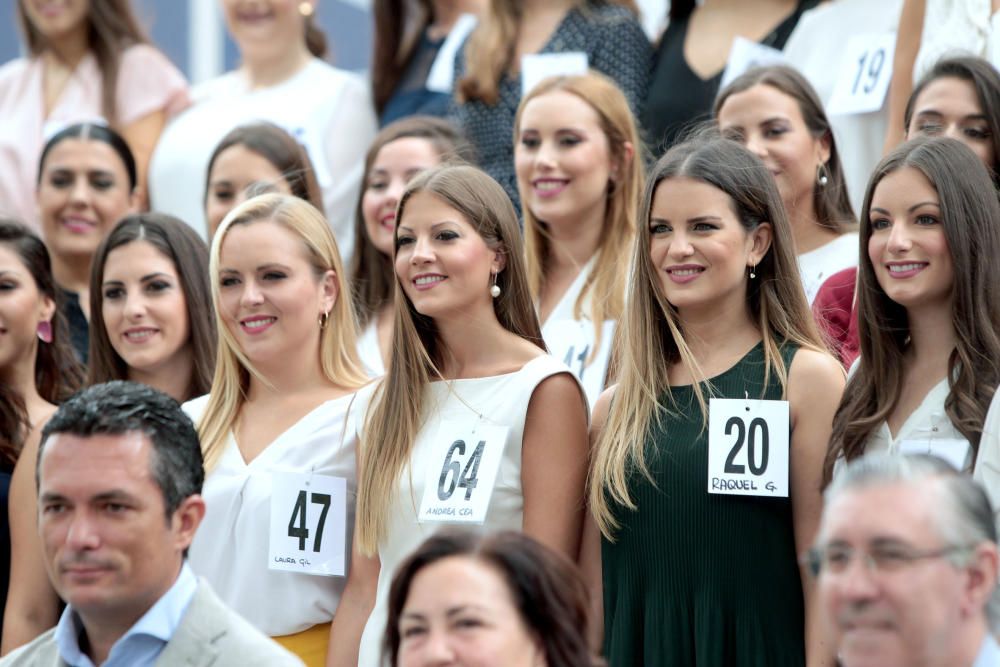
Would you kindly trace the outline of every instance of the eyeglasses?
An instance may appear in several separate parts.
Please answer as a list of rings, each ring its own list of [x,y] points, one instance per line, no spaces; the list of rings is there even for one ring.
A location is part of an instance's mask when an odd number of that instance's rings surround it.
[[[945,557],[955,554],[971,551],[975,546],[954,545],[932,550],[921,550],[902,544],[873,545],[869,550],[860,552],[860,557],[870,572],[891,572],[901,570],[917,561]],[[844,572],[849,566],[857,551],[851,547],[836,545],[809,549],[803,556],[802,560],[814,577],[822,573],[836,574]]]

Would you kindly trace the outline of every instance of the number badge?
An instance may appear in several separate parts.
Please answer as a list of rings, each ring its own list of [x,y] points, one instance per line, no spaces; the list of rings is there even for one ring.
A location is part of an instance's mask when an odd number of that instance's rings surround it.
[[[878,111],[882,108],[889,86],[892,74],[896,38],[894,33],[854,35],[850,38],[842,55],[841,65],[833,92],[827,105],[827,114],[834,115],[865,113]]]
[[[718,494],[788,497],[789,463],[789,405],[787,401],[720,399],[712,398],[709,404],[709,444],[707,489],[709,493]]]
[[[272,473],[272,484],[269,549],[268,562],[269,569],[330,576],[344,576],[346,545],[346,479],[316,474]]]
[[[472,424],[446,423],[438,430],[428,469],[418,518],[420,522],[484,523],[509,431],[507,427],[479,424],[473,429]]]
[[[602,326],[600,346],[594,354],[595,332],[593,323],[587,320],[579,321],[567,319],[547,323],[544,331],[546,342],[552,355],[563,362],[577,378],[583,387],[590,406],[594,405],[604,389],[604,382],[610,357],[615,324],[613,320],[606,320]]]

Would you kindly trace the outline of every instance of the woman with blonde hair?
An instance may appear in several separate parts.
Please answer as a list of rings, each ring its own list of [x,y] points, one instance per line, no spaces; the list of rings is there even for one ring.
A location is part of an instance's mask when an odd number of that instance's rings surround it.
[[[791,230],[775,182],[762,162],[734,141],[703,136],[673,148],[654,166],[645,191],[620,335],[619,383],[604,392],[595,409],[592,437],[595,443],[589,482],[589,500],[593,521],[587,525],[581,559],[598,601],[603,589],[604,653],[612,667],[639,665],[802,665],[827,658],[813,628],[809,589],[804,590],[796,555],[810,545],[821,513],[820,479],[832,415],[843,387],[843,374],[836,361],[825,352],[804,295],[796,264]]]
[[[545,353],[526,278],[516,214],[500,186],[477,168],[451,165],[422,173],[409,184],[399,203],[394,260],[397,281],[392,356],[387,376],[374,388],[360,438],[357,528],[349,582],[332,629],[329,665],[378,665],[389,586],[398,564],[429,535],[445,524],[480,524],[484,530],[521,530],[571,558],[577,553],[580,538],[587,453],[586,404],[580,387],[564,365]]]
[[[291,195],[265,194],[241,204],[226,217],[213,239],[209,270],[218,331],[218,354],[211,394],[184,405],[199,429],[207,473],[203,494],[209,507],[201,531],[192,545],[190,559],[195,572],[208,580],[220,597],[257,628],[275,638],[311,666],[323,664],[330,624],[345,580],[326,577],[344,574],[344,548],[350,541],[350,516],[354,491],[355,447],[352,406],[355,392],[366,380],[357,356],[354,313],[337,244],[323,216],[309,203]],[[278,538],[273,536],[272,523],[280,528]]]
[[[644,179],[641,142],[624,94],[605,76],[593,72],[584,76],[558,77],[543,81],[522,100],[514,125],[515,167],[523,208],[528,283],[539,312],[543,336],[553,356],[564,361],[582,383],[592,406],[604,388],[615,323],[623,311],[627,263]]]

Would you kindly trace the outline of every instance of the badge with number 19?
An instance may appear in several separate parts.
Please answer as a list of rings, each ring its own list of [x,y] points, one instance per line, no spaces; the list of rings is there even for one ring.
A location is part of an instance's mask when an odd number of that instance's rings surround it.
[[[843,52],[840,70],[833,92],[827,106],[827,114],[834,115],[865,113],[879,111],[883,106],[892,76],[896,37],[892,32],[882,34],[860,34],[852,36]]]
[[[787,497],[789,485],[789,406],[788,401],[723,399],[712,398],[709,404],[709,444],[707,489],[710,494],[718,494]]]
[[[269,569],[330,576],[344,576],[346,547],[346,479],[316,474],[284,473],[274,472],[272,476],[272,485],[268,563]]]

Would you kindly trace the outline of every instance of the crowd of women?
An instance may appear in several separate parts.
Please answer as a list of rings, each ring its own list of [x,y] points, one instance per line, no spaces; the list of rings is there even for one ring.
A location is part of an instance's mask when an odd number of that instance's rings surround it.
[[[911,87],[899,120],[905,134],[869,174],[859,210],[851,202],[843,151],[818,94],[804,75],[787,65],[750,69],[720,88],[697,71],[713,68],[711,53],[686,53],[684,35],[716,17],[716,3],[673,3],[670,26],[655,51],[643,34],[633,2],[496,0],[411,3],[376,0],[372,95],[362,80],[327,64],[311,0],[221,0],[242,60],[241,68],[193,89],[145,39],[126,0],[70,0],[59,5],[20,0],[16,6],[31,55],[0,68],[0,208],[12,214],[0,222],[0,427],[4,512],[2,653],[25,643],[56,623],[61,604],[46,576],[36,529],[34,472],[40,429],[59,403],[84,385],[116,379],[140,381],[177,399],[198,428],[205,460],[207,513],[188,560],[230,607],[314,666],[434,665],[435,652],[448,651],[462,664],[579,666],[605,659],[609,665],[832,665],[836,662],[799,555],[812,544],[822,508],[822,491],[846,461],[876,450],[932,453],[979,478],[1000,501],[1000,409],[992,404],[1000,376],[1000,74],[983,58],[956,55],[935,62]],[[590,72],[549,77],[522,91],[522,55],[584,52]],[[785,14],[759,16],[761,34],[780,47],[810,2],[792,3]],[[697,76],[708,121],[681,109],[688,93],[663,81]]]

